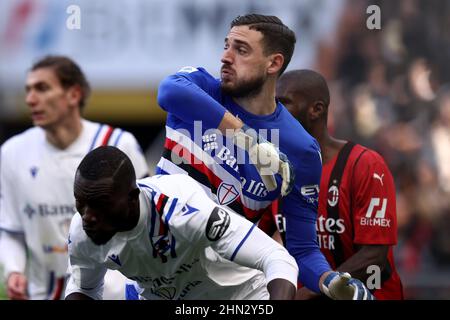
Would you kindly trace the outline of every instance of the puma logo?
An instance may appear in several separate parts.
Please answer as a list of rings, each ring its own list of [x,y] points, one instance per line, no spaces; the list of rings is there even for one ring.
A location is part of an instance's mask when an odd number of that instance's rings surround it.
[[[383,182],[384,172],[381,176],[376,173],[373,173],[373,177],[374,179],[378,179],[380,182],[383,187]]]

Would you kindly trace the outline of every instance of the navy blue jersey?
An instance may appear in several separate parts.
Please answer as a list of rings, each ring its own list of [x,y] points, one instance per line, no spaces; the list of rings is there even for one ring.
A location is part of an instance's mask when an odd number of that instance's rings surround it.
[[[315,224],[317,215],[318,195],[322,165],[319,145],[291,115],[281,103],[277,103],[276,109],[272,114],[263,116],[251,114],[235,103],[232,98],[221,91],[220,82],[202,68],[185,67],[174,75],[168,77],[161,83],[158,94],[158,102],[162,108],[168,112],[166,127],[166,136],[165,149],[157,168],[157,173],[162,174],[186,173],[201,183],[215,201],[228,206],[252,221],[257,222],[259,227],[270,234],[275,228],[273,216],[276,201],[280,195],[281,177],[277,176],[278,187],[272,193],[266,189],[254,165],[249,161],[247,153],[234,145],[231,139],[224,138],[217,129],[226,111],[241,119],[245,123],[274,144],[286,155],[293,165],[296,176],[294,189],[282,202],[282,210],[285,218],[286,236],[286,245],[291,255],[295,257],[300,269],[300,280],[308,287],[318,293],[318,281],[321,274],[331,269],[318,248]]]

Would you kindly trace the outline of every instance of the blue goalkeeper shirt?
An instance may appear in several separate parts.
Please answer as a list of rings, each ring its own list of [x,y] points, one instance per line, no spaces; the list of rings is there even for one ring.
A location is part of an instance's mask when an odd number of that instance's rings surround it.
[[[316,292],[320,292],[318,284],[320,276],[331,268],[319,249],[316,232],[316,221],[320,180],[322,167],[319,145],[279,101],[273,114],[263,116],[251,114],[235,103],[231,97],[222,92],[219,80],[213,77],[204,68],[185,67],[175,74],[164,79],[160,85],[158,93],[158,103],[167,113],[165,150],[157,168],[157,174],[185,173],[190,175],[217,197],[216,201],[231,208],[251,220],[269,234],[274,230],[267,226],[273,225],[272,204],[280,195],[281,177],[277,176],[278,188],[271,192],[266,190],[255,168],[248,159],[248,154],[238,148],[215,130],[219,125],[226,111],[241,119],[245,123],[277,146],[287,156],[294,168],[296,177],[293,191],[281,201],[281,209],[285,217],[286,245],[289,252],[297,261],[299,268],[299,280],[307,287]]]

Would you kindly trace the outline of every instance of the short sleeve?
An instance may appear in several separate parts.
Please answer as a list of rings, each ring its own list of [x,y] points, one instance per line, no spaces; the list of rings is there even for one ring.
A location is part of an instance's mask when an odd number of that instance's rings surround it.
[[[356,163],[353,170],[354,174],[352,182],[352,191],[356,196],[353,202],[353,208],[354,242],[358,244],[375,244],[394,245],[397,241],[396,195],[394,182],[391,172],[380,155],[373,151],[369,150],[364,152]]]

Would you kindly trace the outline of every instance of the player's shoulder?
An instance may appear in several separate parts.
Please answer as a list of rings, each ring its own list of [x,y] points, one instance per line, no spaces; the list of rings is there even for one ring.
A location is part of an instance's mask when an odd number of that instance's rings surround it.
[[[355,145],[352,151],[352,155],[354,159],[356,165],[361,166],[371,167],[372,166],[382,166],[387,168],[387,165],[383,157],[376,151],[367,147],[363,146],[359,144],[355,144]]]
[[[45,142],[45,133],[41,128],[37,127],[32,127],[18,134],[11,137],[3,143],[1,147],[2,153],[2,157],[10,156],[15,155],[24,155],[30,153],[30,147],[40,147],[43,142]]]
[[[358,179],[366,179],[377,176],[382,177],[385,175],[392,178],[392,174],[387,164],[382,156],[376,151],[372,149],[359,145],[355,145],[354,149],[351,151],[355,153],[352,160],[353,164],[352,169]]]
[[[134,146],[138,145],[138,144],[137,140],[134,134],[122,128],[118,127],[113,127],[114,130],[111,137],[113,144],[119,148],[121,148],[121,146],[128,145]],[[141,152],[142,154],[142,150],[140,150]]]
[[[281,108],[279,117],[280,137],[280,143],[285,143],[287,148],[293,148],[292,152],[302,152],[302,154],[311,155],[316,155],[319,150],[320,152],[320,147],[316,139],[310,135],[297,119],[294,118],[281,103]]]
[[[213,95],[218,93],[220,86],[220,82],[217,78],[212,75],[203,67],[198,67],[186,66],[177,71],[176,75],[185,77],[194,82],[198,85],[204,90]]]
[[[138,180],[138,184],[146,185],[152,187],[152,186],[158,189],[164,189],[169,188],[173,189],[179,186],[184,186],[188,184],[192,185],[196,185],[196,181],[187,174],[171,174],[169,175],[165,174],[160,175],[155,175]]]
[[[186,74],[184,75],[194,74],[197,76],[202,76],[206,78],[216,79],[206,70],[206,69],[202,67],[185,66],[183,67],[177,71],[177,74]]]
[[[131,132],[127,131],[120,127],[115,126],[107,123],[94,122],[86,119],[82,119],[82,121],[83,125],[90,134],[99,135],[103,133],[105,133],[110,130],[112,131],[111,134],[111,139],[115,134],[116,132],[122,135],[134,136]]]
[[[133,145],[133,146],[137,144],[137,140],[134,134],[120,127],[114,126],[106,123],[102,123],[94,122],[84,119],[83,120],[83,124],[89,133],[89,136],[94,137],[94,140],[103,140],[108,136],[108,144],[120,148],[125,145]]]
[[[198,191],[203,192],[203,190],[197,182],[192,178],[188,175],[184,174],[174,174],[170,175],[156,175],[138,180],[138,185],[142,188],[146,188],[154,191],[159,194],[161,193],[169,197],[178,198],[181,200],[186,198],[187,200],[192,193]]]
[[[281,140],[280,146],[280,150],[286,154],[290,160],[295,162],[296,158],[302,165],[303,168],[305,163],[316,163],[321,166],[322,162],[321,150],[319,144],[315,138],[312,137],[299,123],[300,127],[295,127],[296,130],[285,130],[288,137]],[[291,134],[295,132],[298,134]],[[283,135],[283,132],[279,133]]]

